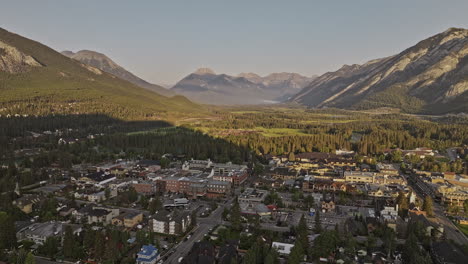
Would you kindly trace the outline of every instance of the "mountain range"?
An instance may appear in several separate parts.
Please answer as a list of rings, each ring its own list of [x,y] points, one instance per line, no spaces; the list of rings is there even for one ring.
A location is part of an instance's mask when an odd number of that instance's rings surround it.
[[[253,104],[262,104],[282,101],[297,93],[302,88],[312,81],[314,77],[307,77],[294,73],[275,73],[262,77],[253,73],[242,73],[236,76],[224,74],[217,74],[212,70],[208,68],[201,68],[187,76],[174,85],[172,90],[193,100],[200,103],[220,105]]]
[[[307,86],[288,100],[314,108],[333,107],[351,109],[369,109],[383,107],[399,108],[405,112],[441,114],[452,112],[468,112],[468,29],[451,28],[446,31],[426,39],[396,55],[370,61],[361,65],[346,65],[334,72],[328,72],[316,78]]]
[[[201,68],[185,77],[169,90],[147,82],[129,72],[104,55],[93,51],[66,52],[60,53],[44,45],[0,28],[0,115],[13,114],[33,114],[38,115],[57,114],[102,113],[121,118],[161,119],[182,114],[203,113],[207,108],[186,99],[183,94],[195,102],[218,105],[260,104],[285,101],[315,108],[331,107],[360,110],[386,107],[397,108],[410,113],[438,114],[468,112],[468,29],[452,28],[422,41],[396,55],[373,60],[363,64],[345,65],[336,71],[326,73],[320,76],[305,77],[295,73],[274,73],[263,77],[253,73],[242,73],[236,76],[218,74],[207,68]]]
[[[203,113],[204,108],[190,101],[182,96],[167,97],[143,88],[97,68],[68,57],[38,42],[23,37],[0,28],[0,115],[17,114],[42,115],[55,114],[80,114],[99,113],[122,119],[170,119],[175,116],[199,113]]]
[[[93,51],[87,50],[82,50],[75,53],[71,51],[62,51],[61,53],[66,56],[79,61],[83,63],[99,69],[105,72],[115,75],[115,76],[132,83],[143,88],[150,90],[162,95],[167,96],[174,96],[175,93],[161,86],[154,84],[148,82],[136,76],[119,65],[114,62],[114,61],[104,54]]]

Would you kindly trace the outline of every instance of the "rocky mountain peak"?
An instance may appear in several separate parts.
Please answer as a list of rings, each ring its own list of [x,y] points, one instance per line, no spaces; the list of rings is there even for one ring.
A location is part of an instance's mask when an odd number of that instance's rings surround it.
[[[120,66],[111,59],[105,55],[101,53],[95,51],[87,50],[81,50],[75,53],[71,51],[63,51],[62,54],[64,55],[72,58],[101,69],[105,71],[112,69],[120,68]]]
[[[31,56],[27,55],[20,51],[16,48],[1,41],[0,42],[0,71],[11,73],[18,73],[26,71],[31,67],[38,67],[43,66]]]
[[[443,32],[425,39],[395,55],[380,59],[370,61],[364,64],[345,65],[336,71],[324,74],[316,79],[290,99],[311,107],[331,107],[361,109],[366,109],[382,107],[390,107],[399,108],[406,112],[439,113],[467,111],[467,104],[462,102],[468,100],[468,67],[468,29],[451,28]]]
[[[162,95],[167,96],[174,96],[175,93],[158,85],[153,84],[146,81],[140,78],[127,70],[116,63],[106,55],[101,53],[89,50],[81,50],[75,53],[71,51],[62,51],[61,53],[66,56],[81,62],[89,71],[91,66],[95,69],[98,69],[111,74],[119,78],[130,82],[136,85],[141,87],[155,92]]]
[[[214,75],[216,74],[212,69],[208,68],[201,68],[197,69],[194,73],[195,74],[202,75],[211,74],[209,75]]]

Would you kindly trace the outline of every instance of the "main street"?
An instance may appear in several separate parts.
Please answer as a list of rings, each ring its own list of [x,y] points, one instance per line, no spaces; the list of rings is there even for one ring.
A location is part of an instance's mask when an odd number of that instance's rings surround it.
[[[442,206],[438,204],[434,204],[434,212],[437,219],[439,223],[441,223],[444,227],[444,231],[447,239],[451,239],[458,243],[458,244],[463,245],[468,244],[468,238],[455,226],[451,220],[446,217],[444,212],[445,210]]]
[[[444,232],[447,239],[450,239],[461,245],[468,244],[468,239],[452,222],[452,221],[445,216],[445,208],[441,205],[435,202],[434,203],[434,214],[436,218],[438,223],[442,224],[444,228]],[[433,191],[422,181],[417,177],[415,181],[408,181],[416,192],[418,196],[422,199],[427,195],[434,197]]]
[[[178,263],[180,258],[185,256],[190,250],[195,242],[202,240],[207,233],[213,228],[218,225],[222,223],[222,212],[227,206],[232,204],[233,198],[226,203],[223,204],[213,211],[208,217],[204,218],[197,218],[198,225],[189,239],[181,241],[180,243],[176,245],[165,255],[161,256],[164,259],[168,254],[168,256],[164,263]],[[172,254],[169,252],[173,252]]]

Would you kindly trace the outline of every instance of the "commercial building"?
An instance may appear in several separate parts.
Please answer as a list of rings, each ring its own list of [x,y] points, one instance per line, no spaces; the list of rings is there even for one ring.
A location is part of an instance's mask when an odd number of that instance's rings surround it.
[[[346,171],[344,174],[345,182],[350,183],[373,183],[374,181],[375,176],[373,173],[365,172]]]
[[[71,227],[74,234],[79,234],[82,230],[81,225],[73,225],[55,221],[48,221],[50,222],[39,223],[35,223],[24,228],[18,231],[16,235],[19,241],[24,240],[28,240],[34,242],[35,244],[42,245],[50,237],[61,237],[65,232],[66,227],[69,226]]]
[[[157,190],[156,185],[156,183],[152,182],[142,182],[138,183],[133,183],[132,186],[135,190],[137,193],[145,195],[151,195],[155,194]]]
[[[266,197],[269,191],[256,189],[251,188],[247,188],[238,198],[239,203],[262,203]]]

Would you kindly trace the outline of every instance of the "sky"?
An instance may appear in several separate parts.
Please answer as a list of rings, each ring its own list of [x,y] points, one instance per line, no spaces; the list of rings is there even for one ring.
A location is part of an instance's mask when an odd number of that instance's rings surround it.
[[[85,0],[77,1],[55,0],[0,0],[0,27],[40,42],[59,51],[88,49],[106,54],[117,63],[145,80],[160,84],[173,84],[199,67],[209,67],[217,73],[236,74],[243,72],[252,72],[263,75],[275,72],[295,72],[308,76],[336,70],[344,64],[363,63],[372,59],[393,55],[415,44],[419,41],[452,27],[468,28],[468,1],[418,0],[352,0],[333,1],[297,0],[284,1],[268,0],[178,0],[156,1]]]

